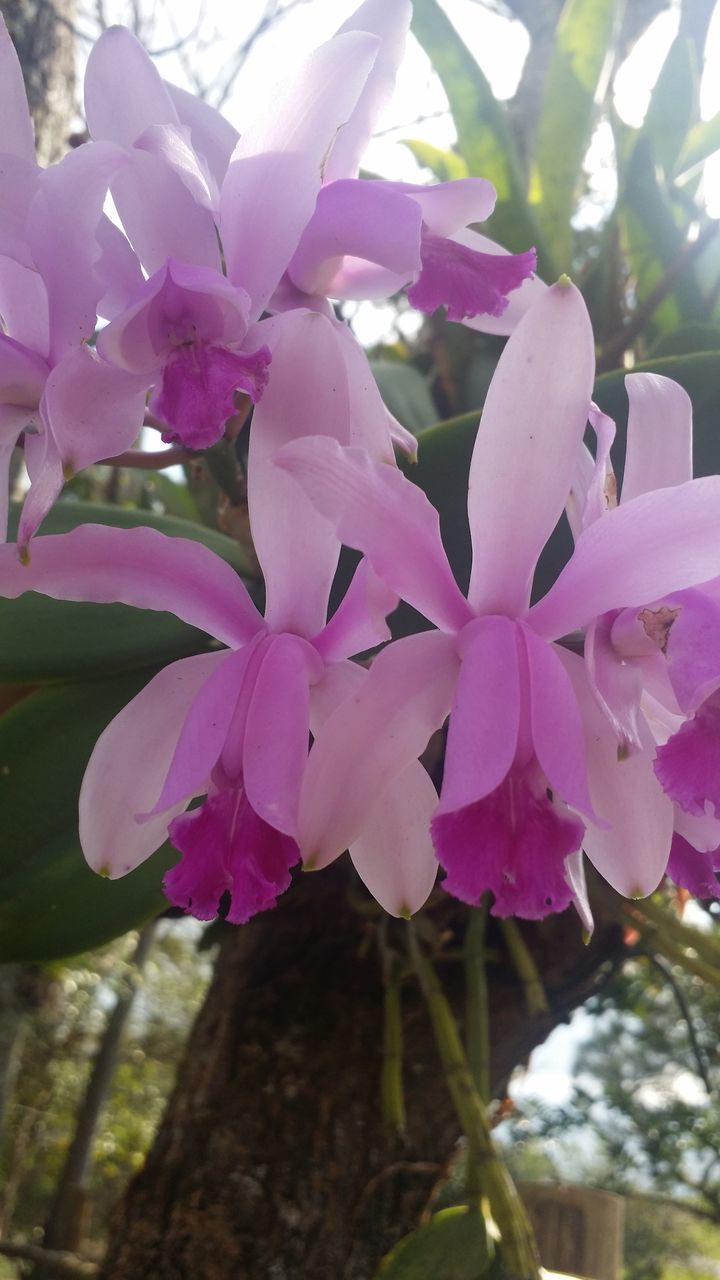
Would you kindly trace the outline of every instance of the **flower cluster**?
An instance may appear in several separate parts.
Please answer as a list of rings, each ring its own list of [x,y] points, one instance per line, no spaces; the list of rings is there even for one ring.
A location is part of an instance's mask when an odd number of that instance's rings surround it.
[[[594,340],[583,298],[566,278],[548,289],[534,274],[534,251],[512,256],[468,227],[491,214],[496,193],[482,177],[423,187],[358,178],[360,158],[394,82],[410,18],[410,0],[367,0],[338,33],[303,62],[241,137],[206,104],[164,82],[134,37],[118,27],[103,34],[89,58],[84,94],[91,140],[47,170],[37,168],[19,68],[4,28],[0,48],[5,153],[0,168],[0,521],[5,528],[10,453],[22,445],[30,482],[15,543],[0,546],[0,595],[37,591],[65,600],[115,601],[177,614],[223,646],[165,667],[107,728],[94,749],[80,795],[80,837],[89,864],[112,877],[129,872],[169,838],[183,857],[165,879],[167,898],[205,920],[222,908],[237,923],[274,904],[301,858],[307,869],[324,867],[346,850],[372,893],[391,914],[410,914],[423,905],[442,866],[445,890],[470,903],[492,892],[494,912],[536,918],[574,903],[590,929],[583,856],[623,895],[647,895],[666,873],[699,895],[714,893],[720,846],[720,478],[691,479],[691,407],[683,390],[666,379],[629,375],[628,460],[619,504],[608,458],[614,427],[593,404]],[[437,512],[395,465],[395,446],[412,453],[416,443],[385,409],[362,349],[331,302],[388,297],[405,288],[414,307],[510,335],[486,398],[472,461],[467,502],[474,560],[467,598],[456,584],[443,549]],[[71,473],[131,448],[146,422],[191,451],[207,449],[223,436],[246,398],[254,404],[247,467],[250,526],[265,585],[264,616],[231,568],[200,544],[151,531],[82,525],[69,534],[32,538]],[[530,604],[538,555],[566,509],[575,537],[575,552],[545,598]],[[401,598],[415,607],[434,628],[384,645],[369,667],[352,659],[390,640],[386,619]],[[363,554],[343,601],[327,620],[330,591],[343,543]],[[419,757],[449,716],[440,796]],[[594,455],[582,443],[589,423],[597,438]]]

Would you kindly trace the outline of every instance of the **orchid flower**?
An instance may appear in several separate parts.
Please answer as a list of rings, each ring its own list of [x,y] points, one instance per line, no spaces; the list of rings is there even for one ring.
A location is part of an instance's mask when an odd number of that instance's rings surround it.
[[[212,173],[207,157],[195,151],[186,101],[178,100],[164,83],[139,43],[122,28],[112,28],[99,39],[90,57],[85,80],[86,111],[92,135],[123,148],[128,162],[112,181],[112,193],[128,238],[150,277],[126,309],[115,315],[98,342],[101,353],[125,370],[144,373],[155,390],[151,408],[168,426],[167,439],[177,439],[193,448],[206,447],[218,439],[234,410],[233,393],[241,389],[257,401],[267,381],[270,350],[245,338],[249,326],[259,318],[279,280],[312,213],[320,186],[322,161],[360,97],[379,49],[376,35],[350,31],[326,43],[296,67],[292,81],[236,143],[224,172],[221,160]],[[195,142],[206,149],[226,141],[205,117],[205,133],[195,124]],[[134,85],[131,99],[125,90],[128,80]]]
[[[520,322],[501,356],[486,400],[471,465],[468,507],[474,563],[467,600],[453,579],[441,542],[437,514],[420,491],[401,475],[325,438],[298,440],[280,452],[276,463],[297,478],[346,543],[361,549],[386,583],[439,628],[395,642],[377,657],[355,709],[330,717],[315,744],[300,801],[300,844],[304,857],[321,866],[362,829],[364,807],[416,755],[451,710],[440,804],[431,824],[438,858],[447,871],[446,889],[467,901],[477,902],[487,889],[495,895],[494,913],[540,917],[575,900],[583,911],[580,846],[610,883],[629,897],[653,891],[667,865],[673,828],[672,804],[659,787],[647,752],[619,763],[614,734],[594,699],[582,662],[556,642],[608,611],[708,580],[720,571],[720,549],[715,532],[720,505],[720,479],[712,478],[637,497],[593,524],[579,536],[574,555],[546,596],[529,608],[531,579],[538,556],[561,513],[570,488],[591,402],[594,359],[590,323],[581,297],[568,281],[545,291]]]
[[[144,385],[137,379],[101,361],[87,345],[95,329],[97,304],[106,291],[104,271],[111,266],[118,280],[129,271],[127,246],[103,216],[103,204],[112,175],[125,160],[118,148],[104,144],[81,148],[44,171],[35,164],[32,127],[17,57],[4,24],[0,24],[0,54],[5,142],[10,155],[3,157],[3,196],[0,211],[0,540],[6,535],[9,456],[22,434],[31,486],[23,511],[18,535],[24,546],[58,495],[66,475],[130,446],[141,428],[144,410]]]
[[[642,749],[641,726],[649,722],[657,747],[653,769],[675,806],[675,831],[668,874],[697,893],[702,885],[706,896],[717,891],[714,871],[720,867],[720,644],[720,581],[716,580],[666,594],[662,598],[603,614],[588,629],[585,647],[589,675],[597,700],[614,726],[621,752],[633,753]],[[640,372],[625,379],[629,402],[625,471],[619,500],[621,505],[643,494],[687,484],[692,478],[692,402],[683,388],[669,378]],[[595,471],[602,470],[611,492],[616,488],[609,461],[608,427]],[[603,515],[603,508],[585,497],[583,518],[586,524]]]
[[[228,647],[175,662],[155,676],[102,733],[89,762],[80,796],[80,837],[89,865],[113,877],[124,875],[148,857],[168,836],[183,857],[164,879],[168,899],[204,920],[213,917],[229,892],[228,920],[238,923],[273,905],[290,881],[291,869],[298,859],[298,804],[310,736],[341,702],[354,699],[369,674],[346,659],[389,638],[384,616],[396,605],[396,598],[362,562],[337,612],[326,622],[328,598],[341,544],[298,486],[272,465],[272,454],[295,434],[333,420],[340,391],[340,369],[333,346],[307,341],[303,314],[284,330],[280,359],[286,376],[272,381],[258,411],[265,419],[252,435],[248,463],[251,530],[267,588],[264,619],[232,569],[202,545],[146,529],[123,530],[84,524],[69,534],[36,538],[26,564],[11,545],[0,548],[0,593],[11,598],[36,590],[58,599],[112,601],[172,612]],[[389,912],[406,915],[422,905],[435,880],[436,866],[429,834],[429,818],[438,796],[421,764],[413,760],[377,802],[350,853],[369,889]],[[189,801],[202,794],[203,804],[185,813]]]

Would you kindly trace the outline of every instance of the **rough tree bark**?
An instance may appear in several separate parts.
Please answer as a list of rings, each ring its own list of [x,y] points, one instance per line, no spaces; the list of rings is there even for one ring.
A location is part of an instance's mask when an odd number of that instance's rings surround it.
[[[75,78],[73,25],[76,11],[76,0],[4,0],[0,0],[0,9],[18,54],[23,71],[30,110],[35,126],[39,162],[44,165],[57,160],[68,150],[75,108],[74,101]]]
[[[408,980],[403,989],[407,1130],[404,1140],[384,1132],[380,1104],[383,998],[376,925],[350,905],[344,873],[337,870],[302,879],[273,912],[232,933],[221,948],[214,980],[193,1032],[175,1091],[144,1169],[132,1183],[115,1219],[101,1280],[198,1280],[370,1280],[383,1254],[428,1212],[444,1179],[459,1136],[416,982]],[[551,1013],[530,1018],[499,932],[490,931],[494,1093],[500,1097],[510,1072],[567,1012],[587,998],[622,955],[622,933],[611,920],[602,922],[591,945],[584,948],[573,912],[524,931],[546,981]],[[432,913],[450,957],[439,966],[446,989],[462,1000],[461,911],[446,898]]]

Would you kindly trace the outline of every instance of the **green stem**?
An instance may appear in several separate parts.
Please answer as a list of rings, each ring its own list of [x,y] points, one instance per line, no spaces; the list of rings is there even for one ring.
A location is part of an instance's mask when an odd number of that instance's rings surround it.
[[[408,924],[409,949],[427,1006],[450,1094],[460,1123],[468,1143],[469,1161],[468,1191],[476,1198],[479,1190],[487,1197],[499,1233],[506,1280],[539,1280],[540,1272],[536,1246],[527,1215],[508,1172],[493,1144],[484,1104],[475,1086],[452,1011],[432,965],[423,952],[411,920]]]
[[[713,936],[685,924],[671,911],[650,899],[645,899],[634,904],[632,918],[637,927],[640,923],[635,912],[642,915],[647,920],[669,935],[679,944],[693,949],[698,956],[715,968],[720,969],[720,946]]]
[[[399,966],[397,960],[384,953],[384,1033],[381,1089],[383,1121],[387,1129],[402,1137],[405,1133],[406,1121],[403,1081],[403,1037]]]
[[[471,908],[465,936],[464,949],[466,984],[466,1033],[468,1062],[475,1086],[483,1102],[487,1105],[491,1098],[490,1068],[489,1007],[486,967],[485,937],[489,902],[486,894],[479,908]]]
[[[623,914],[628,923],[640,933],[648,948],[697,976],[713,988],[720,989],[720,967],[707,963],[696,955],[692,955],[684,947],[665,932],[663,928],[641,918],[635,913],[625,909]]]
[[[507,949],[516,972],[522,985],[527,1009],[532,1016],[547,1013],[549,1009],[546,993],[537,967],[531,954],[514,919],[507,918],[499,920]]]

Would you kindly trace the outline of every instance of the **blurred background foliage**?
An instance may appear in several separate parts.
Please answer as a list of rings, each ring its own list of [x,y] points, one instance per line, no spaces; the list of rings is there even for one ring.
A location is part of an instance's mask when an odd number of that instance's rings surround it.
[[[77,841],[75,807],[82,772],[98,732],[160,665],[207,647],[207,638],[166,615],[29,598],[0,605],[0,797],[3,815],[0,873],[0,1091],[2,1101],[0,1222],[3,1236],[38,1243],[52,1210],[92,1074],[119,1000],[128,1005],[88,1148],[67,1245],[97,1256],[111,1205],[144,1155],[173,1081],[175,1064],[208,981],[210,958],[193,923],[167,919],[158,930],[140,977],[132,961],[137,929],[162,909],[161,879],[172,853],[112,886],[87,872]],[[415,0],[413,33],[427,54],[446,97],[456,141],[444,149],[409,130],[404,140],[425,181],[481,174],[497,186],[497,209],[482,231],[515,252],[536,245],[539,272],[548,282],[567,270],[585,293],[598,343],[598,403],[618,421],[617,466],[622,467],[626,369],[654,370],[679,380],[693,397],[696,426],[696,474],[720,472],[720,243],[717,219],[709,215],[706,162],[720,150],[720,115],[701,119],[699,87],[715,0],[473,0],[475,7],[525,24],[529,49],[515,95],[500,102],[441,0]],[[508,1133],[508,1158],[520,1177],[583,1179],[628,1195],[627,1280],[710,1280],[720,1268],[720,1152],[717,959],[714,949],[703,970],[690,931],[680,938],[627,923],[629,960],[606,993],[587,1009],[589,1031],[578,1046],[573,1096],[562,1110],[526,1100],[501,1130]],[[408,471],[439,507],[450,556],[461,581],[468,571],[468,534],[462,498],[477,419],[504,340],[432,316],[417,327],[400,297],[370,351],[377,381],[392,413],[420,438],[420,464]],[[255,592],[261,591],[248,528],[244,470],[248,425],[239,414],[236,437],[168,472],[144,467],[95,467],[73,479],[41,532],[55,532],[85,520],[127,525],[149,522],[171,534],[200,538],[233,564]],[[89,18],[106,20],[102,3],[83,15],[72,4],[31,6],[4,1],[0,5],[24,58],[43,155],[57,155],[58,129],[68,134],[74,110],[66,33],[84,39]],[[612,103],[616,74],[655,19],[672,8],[679,24],[639,126],[624,123]],[[43,113],[42,69],[63,31],[65,103],[55,93],[51,146]],[[237,60],[237,75],[250,49],[292,5],[268,2]],[[717,934],[717,911],[710,905],[686,927],[708,941]],[[40,50],[27,42],[40,12],[59,24]],[[557,571],[568,546],[560,534],[542,570],[544,586]],[[128,20],[147,29],[148,17],[134,4]],[[43,778],[43,804],[32,802],[38,776]],[[26,1264],[0,1260],[9,1277]],[[418,625],[405,613],[395,630]],[[679,920],[683,903],[668,906]],[[357,324],[357,307],[344,311]]]

